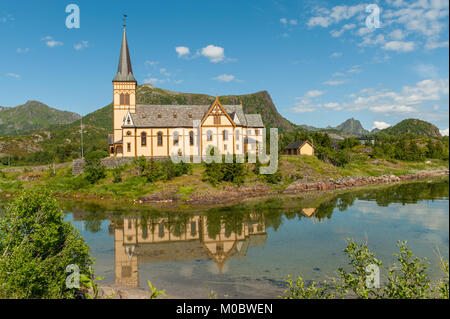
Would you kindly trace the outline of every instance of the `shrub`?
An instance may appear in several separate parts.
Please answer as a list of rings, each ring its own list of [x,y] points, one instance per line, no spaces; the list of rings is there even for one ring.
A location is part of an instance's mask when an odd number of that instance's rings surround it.
[[[86,272],[92,261],[88,254],[89,248],[80,235],[69,222],[64,221],[64,215],[57,205],[57,201],[46,192],[36,192],[26,191],[17,197],[8,207],[4,216],[0,220],[0,297],[7,298],[74,298],[75,291],[65,289],[65,283],[67,275],[66,268],[69,264],[77,264],[81,272]]]
[[[150,161],[148,161],[148,165],[143,175],[145,176],[148,182],[155,182],[159,180],[163,175],[160,162],[153,160],[155,159],[150,159]]]
[[[134,158],[133,163],[137,171],[139,176],[143,176],[148,167],[148,163],[145,157],[143,156],[139,157]]]
[[[342,268],[338,269],[340,279],[332,279],[330,283],[322,282],[318,284],[314,282],[306,288],[303,280],[300,276],[294,286],[291,276],[287,279],[287,289],[284,291],[286,299],[321,298],[342,297],[346,296],[350,297],[365,298],[406,299],[439,298],[448,299],[449,283],[449,269],[448,262],[441,260],[441,268],[445,274],[445,278],[439,282],[439,284],[432,290],[426,271],[427,267],[425,259],[421,259],[415,256],[407,247],[406,242],[399,242],[399,254],[395,254],[400,265],[400,267],[394,265],[389,272],[386,287],[375,288],[369,287],[367,284],[369,273],[366,267],[370,265],[375,265],[382,267],[381,261],[377,260],[374,253],[370,252],[366,244],[357,245],[354,241],[350,241],[344,251],[350,260],[351,272],[347,272]]]
[[[85,157],[86,164],[84,168],[85,177],[91,184],[95,184],[101,179],[106,177],[106,167],[102,164],[100,160],[108,155],[105,151],[97,150],[98,151],[93,151],[87,154],[86,159]]]
[[[395,255],[400,265],[400,269],[396,269],[396,264],[389,272],[388,283],[385,290],[387,297],[397,299],[422,299],[427,297],[430,289],[430,281],[426,272],[427,266],[425,259],[421,259],[413,255],[412,251],[407,248],[406,242],[399,242],[400,253]]]
[[[214,162],[208,163],[204,162],[205,168],[204,174],[203,176],[203,180],[215,185],[223,181],[231,182],[239,185],[243,183],[246,173],[245,164],[236,162],[236,158],[234,155],[233,159],[233,163],[218,163]]]
[[[122,172],[123,168],[121,167],[116,167],[112,170],[113,176],[113,183],[118,183],[122,182]]]

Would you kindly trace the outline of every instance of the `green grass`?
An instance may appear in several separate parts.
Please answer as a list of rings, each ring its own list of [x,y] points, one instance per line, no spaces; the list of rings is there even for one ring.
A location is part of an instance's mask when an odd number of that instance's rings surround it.
[[[102,197],[122,201],[132,201],[146,195],[162,192],[163,194],[176,195],[183,201],[191,200],[194,193],[197,196],[212,196],[226,193],[228,187],[238,187],[230,183],[221,183],[215,187],[202,180],[204,168],[203,164],[193,164],[193,175],[183,175],[166,182],[162,181],[150,183],[143,177],[137,176],[136,172],[132,165],[125,166],[122,175],[122,182],[113,183],[112,170],[107,170],[106,177],[93,186],[82,175],[72,176],[71,167],[57,168],[55,176],[51,169],[38,172],[18,172],[14,173],[5,171],[0,173],[0,196],[17,193],[26,188],[43,188],[51,190],[55,194],[63,196],[87,198],[94,197]],[[311,181],[332,178],[340,178],[350,176],[378,176],[386,174],[401,175],[415,173],[422,170],[443,169],[448,168],[448,161],[432,160],[430,164],[411,162],[377,160],[377,162],[359,160],[342,167],[337,167],[319,160],[315,157],[307,156],[281,156],[279,162],[279,169],[282,175],[282,181],[277,184],[269,184],[272,190],[282,190],[299,179],[307,181]],[[257,183],[264,183],[264,179],[252,172],[253,164],[247,164],[247,174],[243,186],[251,186]]]

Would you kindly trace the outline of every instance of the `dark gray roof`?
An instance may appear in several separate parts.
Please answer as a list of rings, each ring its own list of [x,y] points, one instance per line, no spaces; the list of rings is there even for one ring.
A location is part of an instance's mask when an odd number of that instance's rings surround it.
[[[287,144],[289,145],[284,148],[286,149],[297,149],[301,146],[306,142],[310,143],[307,141],[295,141],[297,142],[293,142],[289,144]]]
[[[128,47],[125,27],[124,27],[122,43],[121,47],[119,60],[118,69],[117,73],[113,80],[114,81],[129,81],[136,82],[136,80],[133,75],[131,61]]]
[[[260,127],[260,128],[264,127],[264,125],[260,114],[245,114],[246,119],[248,128],[249,127]]]
[[[112,145],[114,142],[114,136],[112,135],[108,135],[108,145]]]
[[[202,120],[210,108],[210,105],[146,105],[138,104],[136,107],[136,112],[131,115],[134,126],[131,126],[132,127],[193,127],[193,120]],[[262,121],[260,115],[256,114],[249,115],[244,113],[241,105],[224,105],[225,109],[232,119],[236,113],[240,123],[237,125],[247,126],[249,117],[253,126],[249,127],[263,127]],[[130,127],[128,125],[122,127]],[[158,117],[159,113],[161,117]]]

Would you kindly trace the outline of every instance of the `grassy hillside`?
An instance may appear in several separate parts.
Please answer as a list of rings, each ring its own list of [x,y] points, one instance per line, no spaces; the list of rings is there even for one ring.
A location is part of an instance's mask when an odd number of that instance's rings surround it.
[[[417,119],[406,119],[395,125],[395,126],[384,129],[378,132],[378,134],[398,135],[407,134],[411,134],[424,137],[431,137],[429,138],[441,137],[440,131],[437,127],[430,123]]]
[[[72,112],[57,110],[37,101],[27,101],[25,104],[10,108],[8,107],[0,107],[0,135],[16,136],[47,128],[54,124],[68,124],[80,118],[80,115]]]

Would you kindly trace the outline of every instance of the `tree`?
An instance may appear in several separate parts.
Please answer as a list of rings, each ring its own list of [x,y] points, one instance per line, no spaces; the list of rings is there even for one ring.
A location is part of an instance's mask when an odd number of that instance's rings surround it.
[[[70,222],[65,222],[63,212],[58,208],[57,200],[45,191],[25,191],[14,200],[7,208],[4,215],[0,220],[0,298],[74,298],[76,292],[66,288],[66,267],[71,264],[77,265],[82,273],[87,272],[92,260],[89,255],[89,248],[79,233]]]

